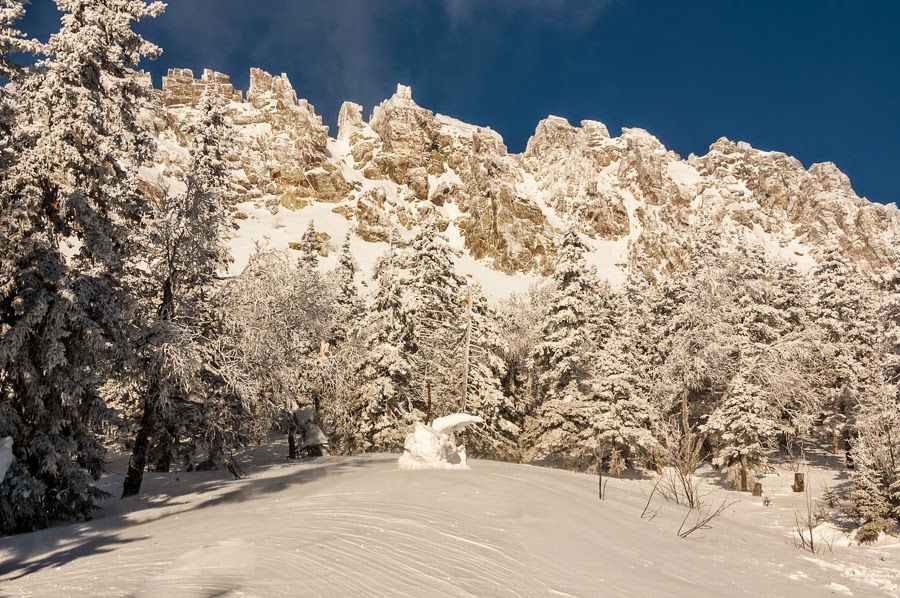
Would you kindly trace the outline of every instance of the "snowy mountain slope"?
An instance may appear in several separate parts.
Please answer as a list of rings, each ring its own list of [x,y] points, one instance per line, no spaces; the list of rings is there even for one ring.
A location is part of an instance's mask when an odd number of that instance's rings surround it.
[[[107,501],[95,521],[0,539],[0,593],[4,596],[207,596],[233,589],[235,596],[688,596],[887,596],[898,590],[897,544],[867,550],[835,544],[834,553],[812,555],[792,548],[789,530],[793,510],[804,498],[789,491],[786,473],[771,483],[773,507],[767,508],[743,495],[717,490],[712,499],[741,498],[714,526],[681,540],[675,533],[685,514],[685,508],[654,501],[651,510],[661,507],[654,520],[640,517],[653,483],[652,479],[609,480],[606,501],[597,500],[597,478],[563,471],[485,461],[470,461],[471,471],[398,471],[395,455],[330,458],[286,464],[281,458],[285,449],[281,444],[251,449],[239,457],[251,477],[240,481],[225,480],[222,472],[147,474],[147,493],[135,499]],[[115,490],[119,478],[112,473],[103,482]],[[825,470],[813,473],[811,483],[818,483]]]
[[[163,81],[155,122],[161,146],[155,165],[142,170],[151,194],[177,189],[186,159],[184,125],[195,117],[200,96],[207,89],[224,102],[235,133],[229,153],[237,211],[260,224],[242,223],[233,240],[237,250],[266,235],[280,248],[299,239],[310,219],[334,240],[351,230],[362,262],[371,263],[395,228],[408,240],[425,222],[435,221],[459,253],[460,270],[477,277],[494,299],[526,286],[533,278],[551,271],[562,229],[574,223],[586,237],[601,275],[615,283],[621,281],[629,265],[637,262],[658,271],[679,271],[690,260],[688,239],[699,221],[710,221],[731,244],[753,243],[795,261],[806,270],[814,264],[830,236],[835,236],[843,249],[867,272],[879,272],[887,265],[889,244],[900,237],[900,213],[895,206],[876,205],[856,196],[847,177],[830,162],[806,168],[792,157],[721,139],[715,142],[707,155],[683,160],[643,129],[626,128],[615,138],[601,122],[584,121],[577,127],[553,115],[540,122],[523,155],[509,154],[500,136],[489,128],[467,124],[416,105],[409,87],[399,86],[396,94],[375,107],[367,122],[361,106],[348,102],[340,109],[338,134],[332,139],[309,103],[298,98],[285,75],[273,76],[254,68],[246,100],[221,73],[206,71],[198,81],[189,70],[174,69]],[[259,229],[263,222],[249,206],[276,214],[283,228],[268,234]],[[235,270],[247,257],[238,250]],[[491,272],[501,272],[514,278],[495,277]]]

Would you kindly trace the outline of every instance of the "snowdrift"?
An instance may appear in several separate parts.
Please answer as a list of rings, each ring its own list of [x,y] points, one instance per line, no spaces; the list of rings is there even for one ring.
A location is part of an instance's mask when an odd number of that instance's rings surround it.
[[[459,413],[435,419],[430,426],[417,422],[414,431],[407,436],[404,445],[404,452],[397,462],[400,470],[446,469],[468,469],[466,458],[465,447],[456,445],[453,436],[454,432],[472,424],[483,423],[483,418],[463,413]]]

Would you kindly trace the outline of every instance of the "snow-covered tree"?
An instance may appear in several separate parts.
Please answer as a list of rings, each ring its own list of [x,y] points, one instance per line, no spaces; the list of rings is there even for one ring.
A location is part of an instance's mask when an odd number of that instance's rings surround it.
[[[717,437],[718,443],[715,464],[728,469],[732,485],[736,489],[742,491],[750,491],[750,473],[761,468],[766,464],[765,454],[768,447],[782,430],[778,425],[779,417],[777,407],[758,385],[747,379],[740,372],[731,383],[730,391],[708,418],[702,429],[706,432]]]
[[[515,400],[503,393],[502,380],[505,374],[505,365],[501,355],[504,351],[496,314],[489,306],[478,284],[470,279],[460,291],[463,310],[463,346],[458,378],[462,382],[461,399],[458,410],[482,417],[484,423],[467,435],[467,445],[471,448],[470,453],[474,455],[515,461],[519,455],[517,440],[523,423],[522,413],[516,409]]]
[[[860,398],[857,405],[856,435],[853,450],[854,471],[852,475],[849,496],[851,503],[851,513],[863,523],[860,533],[860,541],[869,542],[876,540],[879,533],[897,529],[900,524],[900,270],[900,261],[894,260],[895,267],[883,277],[879,316],[879,342],[877,348],[882,369],[876,379],[877,387]],[[900,251],[895,250],[895,256],[900,258]]]
[[[314,221],[310,220],[304,233],[300,245],[301,254],[300,259],[301,263],[311,270],[315,270],[318,266],[319,254],[317,244],[317,233]]]
[[[0,174],[7,168],[15,157],[12,141],[14,137],[13,128],[15,123],[16,105],[14,98],[17,88],[26,72],[23,66],[13,60],[13,55],[22,54],[36,54],[41,51],[41,46],[37,41],[30,39],[22,32],[15,28],[15,23],[23,17],[28,0],[0,0],[0,80],[8,81],[7,85],[0,85]]]
[[[533,348],[542,340],[543,319],[549,308],[551,289],[549,285],[536,283],[531,286],[527,293],[521,294],[514,293],[499,303],[497,311],[497,316],[502,337],[502,355],[505,365],[505,373],[503,383],[505,393],[514,398],[522,415],[528,414],[537,402],[537,373],[532,357]]]
[[[291,416],[297,408],[313,408],[313,398],[306,394],[306,374],[303,363],[307,356],[318,350],[328,328],[331,300],[328,286],[318,274],[298,265],[287,253],[269,250],[257,250],[242,274],[226,283],[221,301],[223,335],[216,349],[218,370],[241,400],[245,434],[250,440],[261,441],[269,431],[283,425],[289,434],[289,457],[296,457],[294,438],[296,427]]]
[[[199,120],[185,127],[190,139],[191,160],[184,179],[185,190],[172,196],[165,194],[152,205],[149,247],[149,263],[152,280],[142,299],[147,327],[145,340],[140,349],[140,422],[123,488],[123,497],[139,492],[150,446],[155,438],[159,453],[158,469],[168,470],[172,444],[177,440],[179,427],[192,428],[185,420],[195,411],[183,402],[188,395],[194,398],[193,403],[209,401],[203,380],[204,363],[211,359],[201,340],[211,332],[202,328],[212,319],[211,299],[217,279],[231,259],[225,243],[225,231],[229,222],[227,197],[228,171],[224,156],[229,139],[229,128],[222,108],[207,91],[201,98]],[[222,446],[211,446],[210,453],[221,453]]]
[[[438,232],[433,224],[427,224],[413,242],[410,255],[409,302],[405,307],[412,334],[413,348],[411,356],[415,371],[413,382],[418,389],[420,405],[424,408],[427,418],[440,416],[455,412],[459,406],[461,377],[456,369],[462,357],[461,342],[464,334],[459,293],[462,281],[454,272],[451,250],[445,238]]]
[[[815,293],[814,302],[815,318],[824,335],[823,342],[828,355],[827,379],[823,381],[825,398],[824,411],[836,437],[847,427],[852,427],[858,400],[874,391],[879,364],[875,351],[877,344],[877,303],[871,286],[860,274],[856,266],[848,261],[836,240],[832,238],[824,250],[822,259],[814,272]]]
[[[580,239],[576,228],[572,227],[564,235],[553,277],[549,308],[542,327],[542,340],[534,349],[533,358],[540,373],[538,383],[541,405],[536,415],[528,420],[522,441],[528,460],[560,459],[569,466],[580,468],[596,461],[597,439],[591,424],[595,417],[596,407],[591,391],[596,355],[612,332],[613,316],[608,285],[600,281],[595,271],[585,260],[586,248]]]
[[[596,414],[592,423],[601,453],[611,474],[617,477],[628,465],[650,457],[658,445],[652,431],[656,417],[646,396],[641,392],[636,365],[637,359],[634,353],[635,331],[630,326],[622,325],[597,354],[592,392],[592,398],[596,406]]]
[[[332,324],[328,337],[328,343],[334,347],[338,346],[349,339],[354,330],[358,330],[365,311],[365,305],[359,293],[356,283],[356,276],[359,270],[351,250],[350,241],[350,232],[348,231],[339,253],[337,264],[330,274],[330,281],[333,287],[334,311],[332,318]]]
[[[110,363],[128,356],[132,348],[132,316],[135,304],[129,285],[140,248],[133,236],[148,208],[137,179],[137,169],[154,151],[151,133],[140,116],[153,93],[148,81],[132,70],[143,57],[154,58],[160,50],[132,30],[132,22],[160,14],[165,5],[134,0],[58,0],[63,26],[42,49],[44,56],[15,93],[20,114],[13,141],[18,159],[4,173],[0,217],[0,397],[2,420],[12,434],[21,476],[17,478],[19,512],[31,512],[33,516],[15,519],[7,529],[26,529],[53,519],[89,517],[99,491],[89,485],[85,470],[96,477],[101,472],[103,450],[93,428],[105,412],[98,376],[113,370]]]
[[[374,272],[375,288],[369,302],[369,314],[364,323],[364,344],[368,348],[359,365],[360,386],[353,406],[355,430],[345,432],[349,450],[397,450],[402,447],[407,427],[424,418],[423,406],[414,389],[414,366],[412,362],[413,340],[405,298],[406,281],[402,278],[396,247],[396,236],[392,233],[391,248],[376,261]]]

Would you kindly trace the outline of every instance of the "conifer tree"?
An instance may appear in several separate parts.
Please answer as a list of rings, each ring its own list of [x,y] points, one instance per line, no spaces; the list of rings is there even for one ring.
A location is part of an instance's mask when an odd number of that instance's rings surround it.
[[[19,499],[12,522],[4,522],[5,530],[30,528],[50,520],[89,517],[99,491],[89,485],[84,470],[95,477],[101,472],[103,451],[94,429],[106,410],[98,388],[111,363],[127,357],[133,349],[133,264],[140,244],[134,242],[134,229],[140,229],[147,207],[137,179],[137,167],[152,155],[154,143],[140,116],[153,93],[148,81],[132,70],[143,57],[154,58],[161,51],[132,30],[133,21],[160,15],[165,5],[134,0],[56,0],[62,15],[62,28],[46,43],[36,69],[22,84],[16,96],[22,115],[13,140],[19,157],[4,176],[0,229],[0,256],[5,284],[0,289],[0,410],[13,436],[17,460],[22,466]],[[66,245],[73,245],[68,256],[62,253]]]
[[[407,284],[401,275],[396,248],[396,236],[393,232],[391,247],[376,262],[374,273],[375,288],[370,300],[369,315],[364,323],[365,345],[369,348],[359,366],[360,387],[353,408],[357,429],[347,443],[362,450],[396,450],[402,447],[406,432],[405,427],[423,419],[422,403],[416,401],[413,386],[415,373],[411,355],[414,345],[404,289]]]
[[[312,219],[307,226],[302,238],[300,245],[301,252],[300,261],[309,269],[314,270],[318,267],[319,255],[316,242],[317,234],[314,221]]]
[[[591,399],[596,403],[597,412],[592,423],[599,445],[599,451],[605,458],[610,473],[616,477],[629,465],[651,456],[657,444],[653,434],[653,426],[656,418],[645,395],[641,394],[635,364],[637,360],[633,353],[634,331],[627,326],[621,326],[618,333],[612,335],[604,347],[598,351]]]
[[[814,307],[815,318],[824,335],[823,341],[828,354],[828,377],[825,381],[825,413],[836,436],[845,427],[852,427],[858,401],[874,391],[879,365],[875,350],[877,345],[876,302],[871,286],[864,281],[857,268],[847,260],[835,239],[830,239],[823,253],[821,262],[813,273],[815,286]]]
[[[587,264],[584,257],[586,248],[580,239],[576,227],[571,227],[564,235],[552,283],[549,311],[544,320],[542,340],[534,350],[533,357],[539,371],[538,386],[542,403],[536,415],[528,420],[522,439],[527,459],[532,460],[544,459],[561,460],[569,467],[583,468],[595,463],[598,443],[593,424],[598,409],[590,388],[595,374],[594,363],[598,350],[610,336],[612,328],[612,313],[608,285],[600,282],[594,269]]]
[[[481,416],[486,422],[467,435],[467,445],[472,448],[471,455],[510,460],[517,460],[519,453],[517,442],[523,422],[522,414],[516,409],[515,401],[503,393],[501,382],[505,373],[505,365],[500,355],[503,349],[496,313],[489,307],[478,283],[470,280],[460,291],[464,315],[462,320],[463,341],[460,379],[462,383],[459,411]]]
[[[415,367],[414,383],[417,387],[420,404],[429,419],[457,411],[460,387],[457,366],[462,356],[462,309],[459,301],[460,277],[454,273],[451,250],[445,238],[437,232],[434,224],[427,224],[413,242],[410,257],[411,263],[409,283],[410,300],[406,307],[413,340],[412,361]]]
[[[228,222],[226,189],[228,181],[228,172],[224,157],[229,135],[223,109],[207,91],[201,98],[198,121],[186,127],[190,136],[191,160],[185,178],[185,191],[174,196],[164,196],[152,206],[149,246],[150,267],[152,280],[142,302],[148,324],[138,369],[143,380],[140,422],[123,488],[123,497],[139,493],[150,445],[155,441],[158,446],[157,470],[168,470],[172,444],[177,440],[179,427],[185,427],[189,406],[184,404],[186,397],[193,396],[195,405],[210,400],[202,381],[204,365],[211,359],[200,340],[212,331],[202,329],[212,318],[211,300],[215,282],[231,259],[223,238]],[[211,454],[221,453],[223,446],[210,446]]]

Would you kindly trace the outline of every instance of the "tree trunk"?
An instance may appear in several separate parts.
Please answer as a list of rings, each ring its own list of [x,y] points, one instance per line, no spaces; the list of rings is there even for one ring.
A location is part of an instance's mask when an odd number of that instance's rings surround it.
[[[691,431],[689,423],[688,402],[688,390],[686,387],[682,393],[681,409],[682,413],[683,442],[684,444],[683,451],[683,461],[681,469],[683,474],[690,473],[691,469],[690,461],[692,460],[692,455],[693,451],[692,442]]]
[[[746,455],[741,455],[740,462],[740,491],[744,492],[749,491],[747,462]]]
[[[122,498],[137,495],[140,491],[144,471],[147,465],[147,458],[155,417],[155,410],[152,405],[155,392],[145,398],[144,411],[136,438],[123,485]]]
[[[471,284],[467,287],[466,312],[465,310],[466,321],[466,330],[464,342],[463,371],[461,394],[460,412],[465,412],[466,408],[467,398],[468,382],[470,363],[470,351],[472,324],[471,311]]]
[[[296,433],[297,427],[295,422],[293,418],[293,414],[291,414],[291,421],[289,425],[288,434],[289,453],[288,458],[291,459],[297,459],[297,454]]]
[[[833,452],[834,456],[839,454],[839,449],[840,437],[837,431],[833,431]]]
[[[432,402],[431,383],[430,378],[426,383],[427,397],[426,408],[426,412],[425,423],[428,424],[432,421]]]

